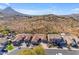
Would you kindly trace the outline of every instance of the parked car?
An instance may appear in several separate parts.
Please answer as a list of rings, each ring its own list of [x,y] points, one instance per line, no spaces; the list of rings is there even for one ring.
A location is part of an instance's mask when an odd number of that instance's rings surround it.
[[[36,41],[31,41],[31,44],[35,46],[40,44]]]
[[[48,40],[43,39],[42,41],[41,39],[41,42],[46,43],[48,43]]]
[[[26,45],[26,46],[30,46],[31,42],[30,40],[24,40],[24,41]]]
[[[2,54],[9,52],[5,49],[5,45],[4,47],[0,47],[0,55],[4,55]]]
[[[15,46],[21,46],[22,45],[20,41],[14,41],[13,44]]]
[[[73,41],[71,44],[72,47],[74,48],[78,48],[78,45],[75,39],[72,39]]]
[[[58,48],[62,48],[67,46],[67,42],[61,37],[62,38],[54,38],[49,40],[51,40],[51,44],[55,45],[53,46],[58,46]]]

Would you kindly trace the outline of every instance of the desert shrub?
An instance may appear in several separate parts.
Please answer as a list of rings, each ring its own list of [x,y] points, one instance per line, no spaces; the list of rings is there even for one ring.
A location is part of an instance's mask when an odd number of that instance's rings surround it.
[[[44,48],[40,45],[35,47],[34,46],[33,51],[38,55],[44,55],[45,53],[45,52]]]
[[[35,55],[36,54],[33,50],[29,49],[23,49],[19,51],[16,53],[19,55]]]
[[[5,35],[9,34],[10,30],[7,28],[5,28],[1,30],[0,31],[3,35]]]
[[[7,35],[9,32],[4,30],[1,32],[3,35]]]
[[[54,31],[53,34],[58,34],[59,32]]]

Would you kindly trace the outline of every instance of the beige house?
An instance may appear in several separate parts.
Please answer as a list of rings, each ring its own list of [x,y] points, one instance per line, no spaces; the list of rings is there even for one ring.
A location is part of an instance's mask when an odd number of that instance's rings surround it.
[[[56,38],[60,38],[61,36],[62,35],[54,34],[48,34],[48,41],[50,41],[50,39]]]
[[[68,45],[69,44],[70,44],[74,41],[72,40],[73,38],[77,41],[75,42],[79,42],[79,38],[77,36],[71,35],[63,35],[63,36],[59,34],[48,34],[46,38],[46,34],[23,34],[25,33],[16,35],[15,40],[22,40],[20,39],[24,38],[24,40],[30,39],[31,37],[32,41],[36,41],[40,39],[42,40],[46,40],[50,41],[50,39],[63,37],[65,41],[66,39]]]
[[[15,40],[15,41],[18,40],[22,40],[24,37],[24,40],[29,39],[31,39],[29,38],[33,35],[32,34],[28,34],[22,33],[24,34],[20,34],[16,35]]]
[[[32,41],[36,41],[40,39],[43,40],[47,40],[46,37],[46,35],[44,34],[34,34],[33,39],[32,37]]]

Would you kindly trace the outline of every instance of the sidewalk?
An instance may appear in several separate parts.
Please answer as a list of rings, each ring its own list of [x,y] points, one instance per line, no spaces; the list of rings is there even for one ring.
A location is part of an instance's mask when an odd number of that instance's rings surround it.
[[[44,48],[47,49],[51,49],[62,50],[70,50],[67,48],[62,48],[64,49],[54,47],[52,48]],[[71,50],[79,50],[79,47],[78,49],[76,48],[71,48]]]

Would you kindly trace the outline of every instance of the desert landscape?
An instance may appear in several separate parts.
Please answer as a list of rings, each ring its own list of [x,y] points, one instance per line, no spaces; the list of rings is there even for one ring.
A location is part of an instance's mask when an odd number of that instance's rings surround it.
[[[73,50],[74,52],[75,50],[76,54],[77,54],[79,47],[79,14],[72,13],[74,14],[60,15],[52,14],[52,13],[40,15],[31,15],[22,13],[16,10],[10,6],[8,6],[5,8],[0,10],[0,55],[5,55],[3,54],[10,55],[18,55],[16,54],[21,55],[42,55],[55,54],[59,52],[54,52],[58,50],[60,52],[61,50],[61,53],[65,54],[69,53],[67,54],[74,54]],[[16,51],[19,50],[18,52]],[[52,49],[52,54],[51,52]],[[63,51],[66,50],[65,52]],[[26,53],[23,53],[24,52]]]

